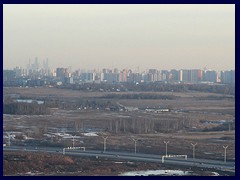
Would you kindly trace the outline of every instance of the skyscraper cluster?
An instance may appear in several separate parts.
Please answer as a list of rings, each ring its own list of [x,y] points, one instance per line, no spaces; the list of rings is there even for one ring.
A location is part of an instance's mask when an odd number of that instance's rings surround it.
[[[23,69],[24,75],[29,76],[35,75],[46,76],[50,76],[50,69],[48,63],[48,58],[45,60],[43,60],[42,67],[40,64],[37,57],[36,56],[34,60],[33,63],[31,59],[29,59],[29,63],[27,64],[27,68],[25,69]]]

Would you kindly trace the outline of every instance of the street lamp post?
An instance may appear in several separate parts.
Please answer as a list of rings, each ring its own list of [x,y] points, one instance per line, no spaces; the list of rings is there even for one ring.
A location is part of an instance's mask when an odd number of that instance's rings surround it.
[[[72,146],[74,149],[75,145],[75,138],[74,140],[75,136],[72,136]]]
[[[10,143],[11,133],[10,132],[6,132],[8,136],[8,144],[10,147],[11,141]]]
[[[134,140],[135,148],[135,155],[136,153],[136,147],[137,139],[132,138],[133,142]]]
[[[193,147],[193,160],[195,160],[195,147],[197,144],[198,143],[193,144],[192,142],[191,144]]]
[[[104,141],[104,150],[103,148],[104,151],[103,152],[107,151],[106,150],[106,141],[108,137],[103,137]]]
[[[226,163],[226,149],[228,148],[228,144],[227,146],[223,146],[224,150],[225,150],[224,157],[224,163]]]
[[[168,145],[169,141],[164,141],[164,142],[166,145],[166,157],[167,155],[167,143]]]

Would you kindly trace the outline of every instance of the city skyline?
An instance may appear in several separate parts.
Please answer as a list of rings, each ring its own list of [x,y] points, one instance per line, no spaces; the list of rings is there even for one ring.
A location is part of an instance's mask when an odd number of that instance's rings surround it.
[[[202,83],[218,83],[235,84],[235,70],[227,70],[217,71],[210,69],[178,69],[180,70],[174,69],[169,70],[159,69],[147,69],[144,71],[128,69],[129,68],[121,69],[116,68],[112,69],[105,68],[101,69],[80,69],[74,70],[70,67],[66,68],[62,67],[58,67],[54,69],[50,69],[48,66],[48,59],[44,60],[42,66],[40,64],[36,57],[35,60],[32,64],[30,60],[26,68],[22,68],[18,66],[12,70],[4,70],[3,76],[5,85],[7,81],[11,83],[18,78],[26,86],[26,82],[32,80],[36,82],[47,78],[54,79],[55,82],[71,84],[92,83],[99,83],[104,82],[111,83],[132,82],[136,83],[149,82],[158,82],[162,81],[167,82],[173,82]]]
[[[224,71],[231,71],[231,70],[235,71],[235,67],[231,69],[221,69],[217,70],[215,69],[211,69],[205,66],[204,67],[188,68],[185,67],[181,68],[176,68],[164,69],[160,67],[145,68],[141,68],[138,66],[132,68],[128,67],[118,68],[120,67],[104,67],[100,68],[92,67],[87,68],[81,67],[72,67],[70,63],[67,67],[65,66],[58,65],[55,67],[51,67],[50,68],[49,63],[51,63],[48,58],[47,58],[40,60],[39,61],[38,57],[34,57],[36,58],[29,58],[28,64],[27,62],[25,66],[21,66],[16,64],[15,65],[13,68],[3,68],[3,70],[12,70],[17,69],[28,70],[32,70],[39,71],[43,69],[48,69],[52,71],[58,69],[58,68],[62,68],[67,69],[72,72],[77,71],[84,71],[88,72],[101,71],[105,69],[114,71],[115,70],[119,71],[124,70],[130,70],[134,72],[144,72],[153,69],[158,70],[162,71],[161,70],[165,71],[165,70],[169,71],[174,70],[197,70],[208,71],[212,71],[212,70],[217,72]]]
[[[4,39],[4,49],[3,69],[13,69],[16,65],[16,61],[21,67],[25,68],[30,57],[33,61],[36,56],[40,62],[49,58],[49,65],[51,68],[72,66],[74,70],[79,68],[86,69],[94,68],[98,69],[107,68],[113,68],[146,69],[202,69],[205,67],[216,70],[226,70],[235,69],[235,14],[234,5],[4,5],[3,9],[4,21],[3,33]]]

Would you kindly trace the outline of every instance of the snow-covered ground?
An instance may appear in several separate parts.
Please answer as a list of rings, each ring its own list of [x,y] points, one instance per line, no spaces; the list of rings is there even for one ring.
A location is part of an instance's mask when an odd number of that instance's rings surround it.
[[[213,176],[219,176],[219,173],[215,172],[211,172],[213,173]]]
[[[133,164],[135,163],[129,161],[127,162],[115,162],[113,163],[120,164]]]
[[[175,170],[148,170],[146,171],[133,171],[120,174],[120,176],[142,176],[157,175],[161,175],[170,176],[174,175],[177,176],[190,175],[191,173],[191,171],[187,171]]]
[[[11,134],[8,136],[9,135],[3,135],[3,139],[8,139],[9,137],[10,136],[11,137],[9,138],[14,140],[16,136],[17,135]]]
[[[51,133],[50,132],[49,137],[53,135],[54,136],[59,136],[59,137],[67,139],[68,138],[76,138],[74,139],[78,138],[82,138],[79,136],[74,136],[70,134],[64,133]],[[48,136],[46,133],[45,136]]]
[[[82,135],[87,136],[99,136],[95,133],[97,132],[89,132],[87,133],[82,133]]]
[[[192,175],[193,172],[191,171],[172,170],[148,170],[146,171],[136,171],[126,172],[119,175],[122,176],[144,176],[155,175],[172,176],[185,176]],[[219,176],[219,173],[215,172],[210,172],[213,174],[210,176]],[[114,162],[117,163],[122,163],[120,162]]]
[[[23,135],[23,138],[26,140],[30,140],[35,139],[26,135]]]

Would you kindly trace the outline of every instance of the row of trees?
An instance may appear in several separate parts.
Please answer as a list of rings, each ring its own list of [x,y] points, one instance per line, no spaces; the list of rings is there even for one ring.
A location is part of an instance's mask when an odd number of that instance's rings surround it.
[[[71,101],[67,100],[55,101],[46,101],[46,106],[51,107],[56,107],[60,109],[93,109],[104,110],[108,109],[114,111],[118,111],[120,108],[121,107],[114,102],[108,100],[98,99],[94,100],[82,99],[78,99],[80,100]]]
[[[176,84],[160,82],[142,83],[134,83],[130,82],[128,83],[114,83],[116,84],[102,83],[99,84],[95,83],[91,83],[68,85],[57,87],[60,88],[73,89],[75,90],[95,92],[99,91],[108,92],[123,92],[132,91],[137,92],[142,91],[167,92],[165,91],[172,92],[183,92],[192,91],[209,92],[214,93],[229,94],[234,95],[235,93],[235,85],[223,84],[186,84],[182,83]]]
[[[142,118],[144,119],[137,119],[134,118],[130,119],[118,119],[109,121],[107,129],[111,132],[120,133],[118,132],[123,132],[140,133],[138,134],[147,133],[152,133],[156,131],[159,132],[171,132],[181,130],[188,128],[190,128],[190,121],[187,119],[148,119]]]
[[[49,114],[50,112],[46,105],[42,104],[32,103],[19,103],[13,102],[11,103],[4,103],[3,106],[3,113],[6,114],[23,115],[42,115]]]
[[[83,131],[90,127],[93,128],[103,129],[110,132],[117,133],[138,133],[142,134],[147,133],[154,133],[155,131],[160,132],[172,132],[180,130],[188,129],[192,126],[189,119],[158,119],[148,119],[142,118],[138,119],[134,118],[130,118],[128,119],[120,119],[108,120],[104,120],[103,119],[101,123],[97,123],[94,121],[92,121],[76,120],[73,125],[75,129],[75,131]]]
[[[172,95],[163,95],[151,93],[132,93],[130,94],[108,94],[105,96],[103,96],[103,98],[112,99],[166,99],[171,100],[176,99],[176,96]]]

